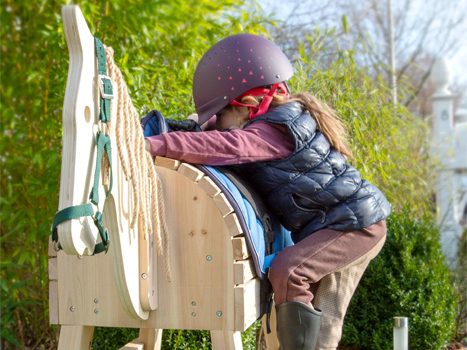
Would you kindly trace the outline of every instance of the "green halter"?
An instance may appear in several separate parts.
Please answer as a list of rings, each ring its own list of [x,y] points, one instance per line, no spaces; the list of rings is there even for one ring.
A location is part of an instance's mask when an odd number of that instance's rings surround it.
[[[99,131],[96,137],[96,142],[97,152],[93,186],[89,196],[90,203],[72,206],[58,211],[55,215],[52,227],[52,241],[55,242],[57,249],[62,249],[58,239],[57,226],[66,221],[88,216],[92,217],[101,238],[101,242],[95,245],[93,255],[102,252],[107,252],[110,243],[107,229],[103,226],[102,213],[97,210],[94,212],[93,204],[97,207],[99,202],[98,187],[104,152],[109,162],[110,172],[110,182],[108,191],[106,191],[106,198],[110,193],[113,185],[112,172],[112,165],[110,136],[106,133]],[[100,40],[95,37],[95,48],[97,60],[98,74],[98,81],[100,93],[100,108],[99,119],[101,123],[107,124],[111,120],[110,105],[110,101],[113,97],[112,81],[107,74],[106,54],[104,46]]]

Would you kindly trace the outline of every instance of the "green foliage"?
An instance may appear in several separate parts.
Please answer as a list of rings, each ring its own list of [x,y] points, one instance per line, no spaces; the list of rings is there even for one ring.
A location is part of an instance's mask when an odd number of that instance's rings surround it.
[[[374,259],[362,279],[349,307],[345,321],[342,343],[358,345],[361,349],[384,350],[392,350],[392,329],[394,316],[409,316],[409,335],[410,349],[415,350],[438,349],[452,338],[455,331],[455,321],[458,302],[451,275],[446,266],[439,242],[439,231],[430,219],[417,220],[412,218],[409,211],[391,215],[388,221],[388,235],[386,243],[380,255]]]
[[[460,296],[459,306],[459,310],[456,321],[457,325],[457,332],[456,339],[460,341],[467,341],[467,229],[463,231],[460,241],[458,257],[458,265],[455,271],[456,286]]]
[[[296,73],[291,83],[293,91],[308,91],[334,108],[347,125],[354,157],[351,161],[367,180],[377,185],[396,209],[406,205],[411,208],[413,214],[421,215],[431,209],[430,183],[432,174],[427,153],[426,125],[407,111],[404,107],[399,105],[396,110],[392,105],[390,91],[382,79],[375,80],[356,65],[351,51],[342,51],[337,59],[324,67],[319,65],[323,60],[317,61],[313,52],[320,56],[321,33],[307,39],[308,50],[302,49],[300,59],[296,66]],[[308,54],[311,46],[312,54]]]
[[[1,335],[3,348],[24,346],[37,347],[40,343],[50,348],[49,342],[55,342],[55,329],[45,327],[48,323],[47,245],[51,221],[58,205],[61,139],[61,116],[68,66],[68,51],[65,41],[60,14],[61,7],[66,1],[20,1],[4,0],[0,9],[1,57],[1,78],[0,103],[2,135],[0,140],[1,184],[0,242],[1,268]],[[261,18],[251,14],[233,0],[201,0],[171,1],[116,0],[112,1],[78,1],[91,29],[105,44],[114,48],[116,62],[122,70],[130,89],[134,104],[142,113],[155,107],[170,117],[185,116],[194,111],[191,101],[191,79],[196,63],[203,52],[220,38],[240,31],[262,32]]]
[[[190,350],[207,350],[211,349],[211,343],[209,331],[195,331],[173,330],[163,330],[161,350],[183,349]],[[114,349],[119,348],[136,338],[138,335],[138,330],[134,329],[114,328],[104,328],[98,327],[94,334],[92,349]],[[256,335],[261,325],[259,321],[252,325],[249,329],[242,333],[242,342],[244,350],[256,350]]]

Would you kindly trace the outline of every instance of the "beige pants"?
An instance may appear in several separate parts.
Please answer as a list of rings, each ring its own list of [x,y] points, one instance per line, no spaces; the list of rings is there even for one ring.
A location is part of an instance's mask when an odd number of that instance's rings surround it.
[[[377,256],[383,246],[385,241],[385,236],[380,242],[366,254],[355,261],[336,272],[328,275],[322,279],[316,292],[313,305],[317,308],[322,310],[321,327],[316,350],[327,350],[336,349],[341,338],[342,333],[343,321],[350,301],[360,280],[370,261]]]
[[[314,307],[323,311],[322,318],[322,324],[317,349],[335,349],[341,337],[343,321],[346,311],[352,296],[363,274],[369,263],[379,252],[384,244],[386,235],[386,224],[384,220],[361,230],[350,232],[342,232],[329,229],[324,229],[316,232],[294,245],[283,250],[274,260],[268,275],[274,291],[274,297],[276,305],[290,301],[298,301],[308,304],[313,304]]]

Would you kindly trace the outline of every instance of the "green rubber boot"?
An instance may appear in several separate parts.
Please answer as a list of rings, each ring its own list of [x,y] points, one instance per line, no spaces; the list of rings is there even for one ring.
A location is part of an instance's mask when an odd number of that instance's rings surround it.
[[[277,333],[280,346],[280,350],[314,350],[316,345],[320,329],[321,317],[322,312],[310,306],[300,302],[288,302],[276,305],[277,323]]]

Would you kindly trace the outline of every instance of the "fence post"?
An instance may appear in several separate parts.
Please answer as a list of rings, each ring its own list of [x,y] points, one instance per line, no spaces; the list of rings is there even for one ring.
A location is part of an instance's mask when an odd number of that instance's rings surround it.
[[[394,317],[393,336],[393,350],[408,350],[408,317]]]

